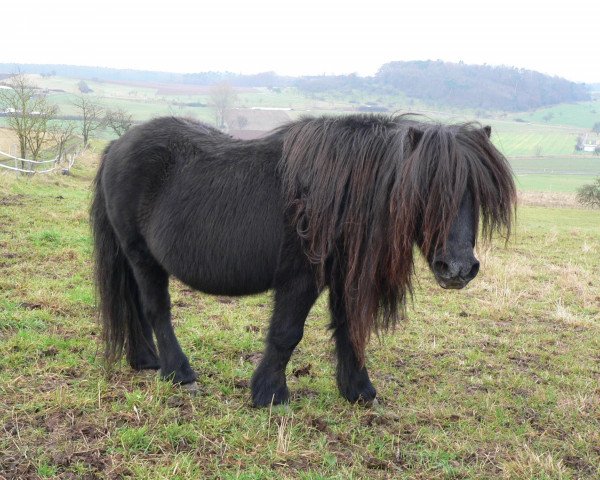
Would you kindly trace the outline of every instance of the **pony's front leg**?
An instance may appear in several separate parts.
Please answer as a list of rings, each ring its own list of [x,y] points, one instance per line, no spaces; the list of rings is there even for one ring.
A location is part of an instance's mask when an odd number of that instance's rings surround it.
[[[310,309],[318,297],[318,290],[312,273],[288,279],[277,285],[275,295],[275,305],[266,341],[266,348],[262,359],[253,376],[251,384],[252,392],[252,399],[254,406],[259,407],[287,402],[289,398],[289,391],[286,384],[285,369],[295,348],[302,338],[304,329],[304,324]]]
[[[358,402],[369,404],[376,398],[376,390],[373,386],[369,378],[368,372],[365,366],[360,366],[355,350],[351,342],[343,298],[343,292],[335,287],[330,287],[330,307],[332,318],[331,328],[333,329],[336,344],[337,366],[337,371],[336,375],[337,383],[340,393],[349,401],[353,403]]]

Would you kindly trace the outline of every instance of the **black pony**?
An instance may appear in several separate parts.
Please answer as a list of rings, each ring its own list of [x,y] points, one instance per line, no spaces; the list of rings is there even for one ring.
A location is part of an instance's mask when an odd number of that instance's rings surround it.
[[[252,400],[257,407],[288,400],[285,371],[292,352],[302,337],[306,316],[322,290],[328,286],[333,334],[337,353],[337,382],[342,395],[350,401],[371,401],[376,395],[365,366],[365,347],[372,330],[393,325],[403,313],[405,298],[410,295],[414,245],[422,251],[439,284],[445,288],[462,288],[478,274],[479,264],[473,254],[480,217],[484,239],[496,231],[510,232],[516,196],[511,171],[507,161],[489,141],[490,128],[471,124],[448,125],[418,121],[408,116],[353,115],[342,117],[304,118],[281,127],[262,140],[239,141],[204,124],[177,118],[160,118],[134,128],[106,148],[97,174],[91,216],[95,245],[96,275],[107,360],[116,361],[124,351],[133,369],[157,369],[174,383],[191,384],[197,379],[178,343],[171,322],[168,286],[170,274],[194,288],[210,294],[247,295],[274,289],[275,303],[263,358],[252,379]]]

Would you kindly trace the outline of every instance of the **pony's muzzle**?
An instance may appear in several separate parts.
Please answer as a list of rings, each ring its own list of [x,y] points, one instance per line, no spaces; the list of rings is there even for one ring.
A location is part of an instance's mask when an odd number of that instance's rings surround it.
[[[449,289],[462,289],[478,274],[480,263],[472,254],[464,258],[451,258],[447,256],[436,256],[432,263],[432,270],[438,283],[442,288]]]

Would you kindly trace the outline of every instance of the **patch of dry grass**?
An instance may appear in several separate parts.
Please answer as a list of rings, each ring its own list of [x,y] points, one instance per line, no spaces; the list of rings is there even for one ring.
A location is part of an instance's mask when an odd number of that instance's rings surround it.
[[[518,201],[520,205],[533,206],[558,207],[579,207],[576,198],[576,194],[563,192],[547,192],[525,191],[520,191],[518,194]]]

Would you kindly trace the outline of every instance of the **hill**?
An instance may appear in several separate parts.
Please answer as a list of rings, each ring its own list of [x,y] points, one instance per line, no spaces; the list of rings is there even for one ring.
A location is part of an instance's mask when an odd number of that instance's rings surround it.
[[[567,102],[586,101],[591,99],[589,86],[550,76],[534,71],[505,66],[475,65],[437,61],[397,61],[384,64],[374,76],[361,77],[356,74],[290,77],[268,72],[248,75],[229,72],[176,73],[65,65],[41,64],[0,64],[0,76],[18,71],[39,74],[44,77],[59,76],[99,81],[210,86],[223,81],[238,87],[267,87],[277,89],[295,86],[300,92],[312,94],[334,92],[347,94],[352,92],[377,93],[387,95],[402,94],[409,98],[423,101],[440,106],[511,111],[523,111]]]
[[[560,103],[590,100],[589,88],[585,85],[572,82],[562,78],[548,76],[534,71],[505,66],[471,65],[438,61],[412,61],[410,62],[390,62],[381,67],[374,79],[379,86],[394,87],[404,92],[407,96],[452,106],[514,111],[522,111]]]

